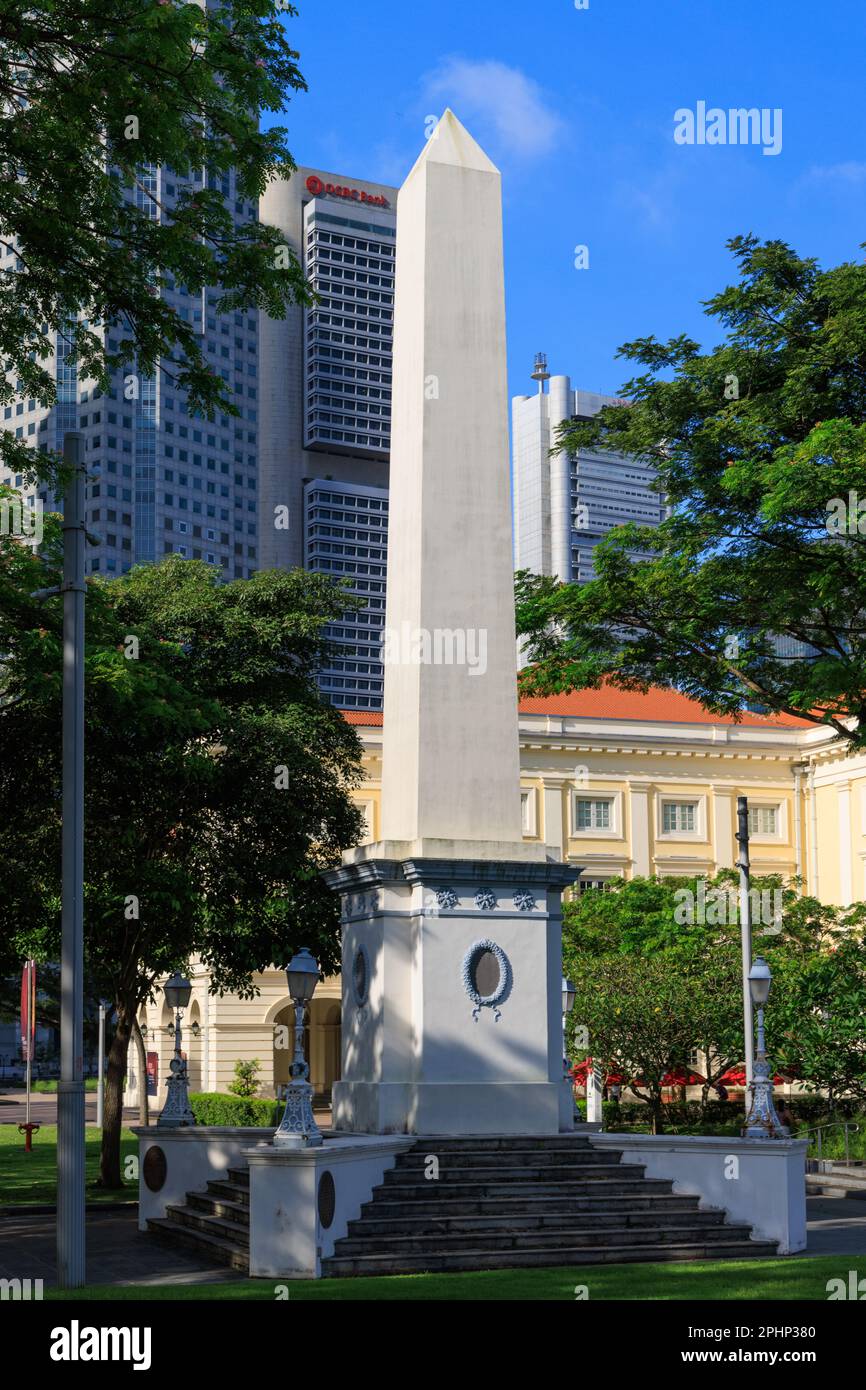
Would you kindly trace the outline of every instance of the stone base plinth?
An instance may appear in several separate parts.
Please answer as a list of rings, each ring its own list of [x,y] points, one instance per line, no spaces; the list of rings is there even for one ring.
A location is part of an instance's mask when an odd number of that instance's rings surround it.
[[[533,846],[534,859],[385,857],[406,845],[376,844],[347,856],[341,869],[328,872],[325,882],[342,896],[343,960],[342,1078],[333,1087],[334,1126],[341,1131],[371,1134],[557,1134],[573,1128],[573,1097],[562,1075],[561,892],[580,875],[580,868],[539,857],[539,846]],[[465,844],[464,852],[481,847]]]
[[[569,1083],[377,1083],[340,1081],[333,1087],[333,1123],[336,1130],[376,1134],[454,1135],[459,1134],[553,1134],[572,1131],[574,1106]]]

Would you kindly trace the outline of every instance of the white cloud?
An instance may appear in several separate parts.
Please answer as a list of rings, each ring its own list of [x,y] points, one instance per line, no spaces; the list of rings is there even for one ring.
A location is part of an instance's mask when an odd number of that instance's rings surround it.
[[[866,182],[866,163],[851,161],[828,166],[815,166],[808,171],[807,178],[811,180],[840,183],[855,184]]]
[[[426,78],[424,85],[425,98],[439,115],[449,105],[474,134],[493,136],[503,150],[522,160],[537,159],[552,152],[564,127],[564,122],[548,105],[541,87],[524,73],[495,60],[475,61],[454,57],[446,60]],[[487,129],[473,130],[473,124]]]

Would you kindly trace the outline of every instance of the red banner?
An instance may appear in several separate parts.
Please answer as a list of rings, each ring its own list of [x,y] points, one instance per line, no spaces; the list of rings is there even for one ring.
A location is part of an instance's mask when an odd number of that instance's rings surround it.
[[[33,1060],[36,1022],[36,965],[33,959],[26,961],[22,976],[21,993],[21,1052],[23,1061]]]

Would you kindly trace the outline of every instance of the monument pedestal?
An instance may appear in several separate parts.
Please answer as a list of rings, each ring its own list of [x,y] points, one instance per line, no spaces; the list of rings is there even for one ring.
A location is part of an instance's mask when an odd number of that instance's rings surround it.
[[[508,846],[522,857],[510,859],[403,857],[408,845],[381,844],[363,847],[352,862],[325,875],[330,887],[341,894],[343,911],[343,1077],[333,1088],[334,1130],[375,1134],[555,1134],[573,1129],[573,1101],[570,1083],[563,1078],[561,1048],[561,892],[580,875],[580,867],[539,860],[537,846]]]

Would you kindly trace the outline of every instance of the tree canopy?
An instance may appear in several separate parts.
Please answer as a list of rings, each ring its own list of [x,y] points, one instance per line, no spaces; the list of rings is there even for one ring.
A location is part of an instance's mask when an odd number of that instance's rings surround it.
[[[339,903],[319,877],[360,834],[360,816],[349,794],[361,777],[357,736],[339,712],[321,700],[313,677],[325,651],[321,629],[345,610],[348,596],[326,579],[299,571],[259,573],[249,580],[224,583],[214,567],[173,556],[159,565],[137,567],[121,578],[88,582],[86,644],[85,813],[85,964],[90,994],[112,999],[119,1019],[108,1070],[119,1128],[119,1093],[131,1023],[161,975],[197,956],[209,967],[215,988],[250,993],[254,972],[286,962],[295,949],[309,945],[328,972],[339,962]],[[35,599],[32,593],[59,577],[56,520],[49,517],[41,559],[15,540],[0,538],[0,819],[4,827],[4,893],[0,899],[0,969],[11,974],[28,955],[44,962],[57,959],[60,927],[60,813],[62,598]],[[108,1170],[114,1175],[118,1128],[113,1129]]]
[[[218,297],[218,310],[260,309],[277,318],[308,297],[300,264],[278,230],[259,223],[254,204],[270,178],[294,169],[283,126],[259,127],[261,113],[282,111],[293,93],[305,87],[282,23],[297,11],[283,0],[231,0],[230,4],[185,3],[181,0],[32,0],[0,10],[0,251],[0,349],[7,375],[0,380],[0,404],[30,396],[48,407],[57,400],[52,337],[59,332],[81,375],[94,378],[105,391],[111,370],[124,369],[151,376],[158,363],[188,395],[190,409],[235,411],[226,383],[203,359],[199,329],[159,291],[178,285],[195,294],[209,286]],[[13,430],[0,433],[0,457],[12,471],[32,477],[36,466],[51,470]],[[159,165],[173,178],[172,196],[160,196],[150,174]],[[237,226],[223,185],[234,169],[232,197],[244,207]],[[102,329],[117,328],[114,350]]]
[[[678,688],[718,714],[737,715],[747,701],[829,727],[852,745],[866,747],[866,265],[852,262],[824,270],[783,243],[744,236],[729,241],[740,279],[707,301],[706,313],[726,329],[722,343],[706,352],[686,334],[662,343],[650,335],[625,344],[618,353],[641,370],[620,389],[627,404],[606,407],[590,421],[566,421],[555,446],[560,450],[621,451],[653,465],[670,513],[658,528],[630,525],[613,529],[595,551],[596,578],[583,585],[520,573],[517,586],[518,620],[529,662],[520,679],[524,694],[546,694],[610,682],[626,689],[646,689],[651,683]]]
[[[690,1071],[690,1052],[701,1052],[704,1102],[728,1069],[743,1063],[742,971],[736,873],[725,869],[710,879],[665,877],[614,882],[607,891],[589,891],[563,906],[563,968],[577,990],[567,1026],[575,1059],[588,1054],[605,1074],[615,1074],[637,1099],[647,1104],[656,1130],[663,1124],[663,1086]],[[841,909],[799,894],[798,885],[772,876],[753,878],[753,948],[769,960],[774,979],[766,1026],[772,1062],[810,1089],[827,1089],[832,1096],[866,1097],[866,970],[864,966],[865,903]]]

